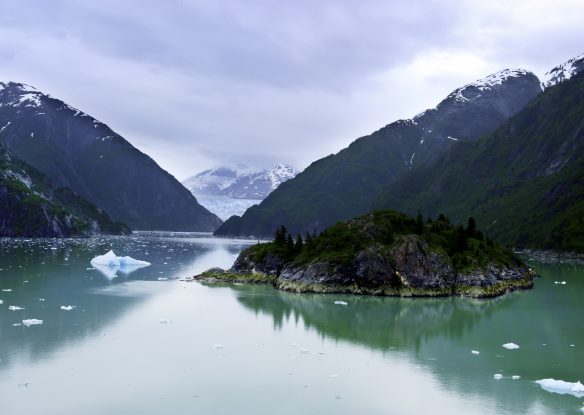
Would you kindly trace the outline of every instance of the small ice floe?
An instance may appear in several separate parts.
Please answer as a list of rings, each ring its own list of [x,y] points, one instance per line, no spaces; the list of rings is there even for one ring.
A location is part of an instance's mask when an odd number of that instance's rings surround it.
[[[159,323],[164,324],[171,324],[172,322],[171,320],[167,319],[161,319],[160,318]]]
[[[12,292],[12,289],[2,289],[2,292]]]
[[[164,277],[158,277],[157,280],[160,281],[165,281],[169,279],[165,277]]]
[[[22,324],[28,327],[32,326],[33,325],[41,325],[43,324],[43,320],[37,319],[24,319],[23,321],[22,319]]]
[[[471,353],[475,355],[479,355],[480,353],[480,351],[474,350],[472,350]]]
[[[91,265],[96,269],[104,274],[107,278],[112,279],[117,276],[118,271],[126,275],[138,269],[152,265],[149,262],[135,259],[128,256],[118,256],[111,250],[103,255],[97,256],[90,261]]]
[[[0,305],[3,304],[3,300],[0,300]]]
[[[19,306],[10,306],[7,308],[11,311],[25,310],[24,309],[24,308]]]
[[[514,380],[516,380],[520,379],[520,376],[518,375],[513,375],[512,378]]]
[[[548,378],[550,379],[543,379],[535,381],[544,389],[549,392],[560,394],[570,394],[579,398],[584,396],[584,385],[580,381],[574,382],[569,382]]]
[[[502,347],[509,350],[519,349],[520,348],[519,345],[518,345],[514,343],[505,343],[507,344],[503,344]]]
[[[344,305],[344,306],[348,305],[348,303],[344,301],[335,301],[334,304],[339,305]]]
[[[499,380],[503,378],[503,375],[501,374],[495,374],[494,377],[495,380]]]
[[[217,343],[213,345],[213,348],[219,350],[224,348],[225,347],[221,344]]]
[[[38,298],[38,301],[43,302],[47,300],[44,298]]]
[[[22,326],[22,323],[13,323],[12,326],[17,327]]]
[[[60,306],[60,309],[65,311],[69,311],[73,310],[76,306],[70,306],[72,305],[62,306],[64,305]]]

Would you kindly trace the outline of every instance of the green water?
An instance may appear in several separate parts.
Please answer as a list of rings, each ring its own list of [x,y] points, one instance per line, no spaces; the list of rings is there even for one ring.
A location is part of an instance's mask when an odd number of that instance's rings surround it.
[[[282,293],[266,286],[206,286],[180,280],[212,266],[228,267],[248,241],[216,239],[194,234],[141,234],[137,236],[80,240],[0,240],[0,291],[0,314],[0,414],[121,414],[423,414],[580,414],[584,397],[548,392],[533,381],[549,377],[572,382],[584,379],[584,266],[531,264],[541,275],[534,290],[516,293],[492,300],[452,299],[406,299]],[[90,266],[90,259],[109,250],[151,262],[152,266],[129,273],[105,274]],[[42,319],[44,324],[27,327],[21,324],[24,319]],[[509,341],[521,346],[515,351],[501,347]],[[23,310],[10,311],[8,306],[20,306]],[[70,305],[75,307],[68,312],[60,307]],[[335,305],[340,299],[349,305]]]

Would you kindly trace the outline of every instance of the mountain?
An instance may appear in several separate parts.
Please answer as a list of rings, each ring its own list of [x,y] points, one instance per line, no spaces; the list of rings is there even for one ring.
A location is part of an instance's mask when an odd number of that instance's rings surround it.
[[[393,182],[401,175],[416,167],[429,164],[452,147],[454,143],[474,140],[483,135],[493,131],[541,92],[540,82],[533,73],[523,70],[505,70],[455,90],[434,108],[426,111],[409,120],[399,120],[367,136],[359,138],[348,147],[335,154],[316,161],[293,179],[284,183],[260,204],[247,210],[242,217],[231,217],[216,231],[216,235],[271,235],[276,228],[284,223],[292,233],[324,229],[340,220],[344,220],[369,212],[380,190]]]
[[[558,68],[573,67],[573,60],[550,71],[556,74],[554,84],[548,82],[545,91],[520,112],[511,118],[496,131],[475,142],[459,143],[432,165],[418,169],[403,177],[383,191],[379,197],[377,207],[395,209],[408,213],[421,212],[428,216],[442,211],[456,222],[472,215],[485,229],[489,236],[512,246],[522,247],[584,251],[584,70],[572,71],[569,76],[559,74]]]
[[[221,220],[198,204],[195,198],[172,176],[161,168],[150,158],[104,124],[84,113],[27,85],[9,82],[0,84],[0,139],[15,156],[47,175],[57,186],[69,188],[104,210],[113,220],[125,223],[135,229],[199,231],[211,231],[221,224]]]
[[[247,209],[263,200],[282,183],[296,176],[299,172],[293,167],[288,165],[280,164],[270,169],[254,170],[240,164],[236,167],[221,166],[201,172],[184,181],[183,185],[189,189],[202,205],[222,218],[226,219],[234,215],[241,215]]]
[[[573,76],[583,71],[584,71],[584,53],[573,58],[562,64],[555,67],[544,75],[544,78],[542,82],[542,88],[548,88],[554,86],[564,81],[569,79]]]
[[[108,215],[80,196],[66,188],[58,188],[43,174],[12,156],[8,150],[0,142],[0,236],[48,237],[88,236],[98,234],[127,234],[131,233],[130,229],[125,225],[113,222]]]

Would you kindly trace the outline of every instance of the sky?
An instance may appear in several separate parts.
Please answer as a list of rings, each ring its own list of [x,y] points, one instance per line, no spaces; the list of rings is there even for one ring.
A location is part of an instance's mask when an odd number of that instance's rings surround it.
[[[358,1],[302,0],[17,0],[0,0],[0,81],[25,82],[101,120],[181,180],[212,166],[240,163],[262,168],[284,162],[301,168],[398,119],[410,117],[436,104],[455,88],[505,68],[525,68],[540,76],[556,65],[584,52],[584,0],[539,0],[362,0]]]

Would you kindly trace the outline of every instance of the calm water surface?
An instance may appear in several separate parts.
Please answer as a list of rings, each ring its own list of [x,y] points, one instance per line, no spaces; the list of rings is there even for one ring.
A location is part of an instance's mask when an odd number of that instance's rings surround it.
[[[573,382],[584,379],[584,266],[532,264],[542,276],[535,289],[490,300],[454,299],[406,299],[284,293],[265,286],[206,286],[180,280],[212,266],[228,267],[249,241],[220,239],[195,234],[141,234],[130,237],[115,237],[80,240],[48,240],[0,239],[0,382],[0,414],[90,414],[126,415],[239,414],[581,414],[584,397],[548,392],[533,381],[546,377]],[[152,266],[127,273],[94,269],[88,261],[109,250],[151,262]],[[27,327],[21,324],[24,319],[42,319],[44,324]],[[501,345],[512,341],[521,348],[507,351]],[[333,304],[338,300],[347,301],[347,306]],[[60,306],[74,306],[73,310],[62,310]]]

